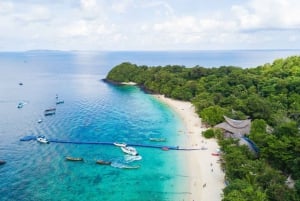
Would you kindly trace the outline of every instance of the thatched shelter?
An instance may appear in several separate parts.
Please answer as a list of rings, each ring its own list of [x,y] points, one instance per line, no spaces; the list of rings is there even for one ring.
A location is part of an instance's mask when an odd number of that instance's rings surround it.
[[[215,126],[215,128],[219,128],[225,131],[224,132],[225,137],[241,138],[242,137],[250,133],[251,123],[251,119],[241,120],[235,120],[228,117],[224,116],[225,122],[219,124]]]

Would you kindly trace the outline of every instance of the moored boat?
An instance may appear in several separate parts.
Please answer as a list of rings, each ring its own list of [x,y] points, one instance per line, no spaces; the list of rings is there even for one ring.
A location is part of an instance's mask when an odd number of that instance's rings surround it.
[[[68,161],[84,161],[84,159],[80,157],[72,157],[68,156],[64,158]]]
[[[162,147],[161,149],[165,151],[168,151],[170,149],[167,147]]]
[[[64,102],[64,100],[60,100],[59,102],[57,99],[56,104],[63,104]]]
[[[39,142],[45,144],[49,144],[49,142],[45,136],[39,136],[35,139]]]
[[[120,147],[123,152],[127,154],[135,156],[139,155],[135,148],[133,147],[127,146],[129,147],[125,146],[124,147]]]
[[[21,101],[19,104],[18,102],[17,108],[19,108],[19,109],[23,107],[24,105],[23,101],[22,103]]]
[[[110,161],[98,160],[97,159],[96,164],[105,165],[109,165],[113,162]]]
[[[46,109],[44,112],[45,117],[46,116],[53,115],[56,113],[56,108],[49,108],[51,109]]]

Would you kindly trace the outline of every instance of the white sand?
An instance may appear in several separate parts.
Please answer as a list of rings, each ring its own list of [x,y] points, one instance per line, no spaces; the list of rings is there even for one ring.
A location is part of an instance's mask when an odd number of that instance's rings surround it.
[[[138,85],[134,82],[121,82],[122,85],[126,85],[133,86]]]
[[[161,101],[165,103],[177,112],[184,122],[186,128],[186,132],[187,140],[178,146],[183,146],[193,148],[200,148],[204,147],[208,150],[186,151],[186,154],[189,166],[188,167],[188,171],[190,182],[190,193],[185,200],[196,201],[220,201],[222,198],[222,189],[225,187],[224,182],[224,174],[221,170],[220,164],[217,162],[220,156],[212,156],[212,153],[216,153],[216,151],[219,147],[215,139],[206,139],[200,134],[206,129],[202,127],[201,120],[196,113],[193,105],[189,102],[185,102],[171,99],[167,98],[162,95],[153,95]]]

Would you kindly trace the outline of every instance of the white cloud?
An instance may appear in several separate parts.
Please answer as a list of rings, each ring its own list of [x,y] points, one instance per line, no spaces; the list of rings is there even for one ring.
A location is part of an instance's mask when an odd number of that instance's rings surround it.
[[[170,45],[174,42],[181,45],[185,46],[190,44],[209,43],[222,43],[230,38],[230,34],[234,34],[234,31],[236,31],[236,23],[229,21],[223,21],[219,19],[212,19],[214,18],[206,19],[201,19],[191,16],[186,16],[182,17],[177,17],[166,21],[161,23],[158,23],[153,26],[153,30],[157,33],[157,35],[161,34],[165,34],[168,39],[163,41]]]
[[[115,29],[115,27],[113,24],[109,25],[106,25],[100,22],[96,21],[92,21],[78,20],[80,21],[76,21],[67,26],[63,28],[62,29],[62,33],[63,37],[89,37],[94,38],[100,35],[106,35],[113,34]]]
[[[134,0],[124,0],[122,1],[117,1],[113,3],[111,7],[113,11],[117,12],[118,13],[124,13],[128,11],[128,9],[129,9],[133,6],[135,5],[133,1]]]
[[[78,21],[73,23],[63,28],[62,32],[65,37],[67,37],[88,36],[89,32],[88,24],[84,20],[80,20]]]
[[[300,19],[298,15],[300,8],[300,0],[270,0],[222,1],[217,5],[213,2],[208,2],[204,0],[186,0],[183,4],[182,0],[113,0],[109,1],[103,0],[67,0],[53,1],[47,0],[43,1],[29,0],[24,1],[6,0],[0,0],[0,30],[6,30],[0,32],[0,51],[8,49],[21,50],[25,48],[34,49],[46,49],[50,48],[63,49],[95,50],[100,49],[145,49],[158,50],[169,49],[215,49],[274,48],[281,48],[296,47],[300,42]]]
[[[171,16],[175,16],[175,12],[173,8],[167,3],[163,1],[148,1],[140,6],[143,8],[151,9],[158,10],[156,11],[160,14],[159,15]]]
[[[14,6],[12,2],[0,2],[0,14],[6,14],[12,12],[14,8]]]
[[[20,13],[14,15],[14,18],[19,21],[32,22],[46,21],[51,20],[52,17],[50,12],[49,9],[43,6],[37,5],[35,5],[28,8],[29,9],[28,12],[24,12]]]
[[[279,29],[300,29],[300,20],[299,15],[300,5],[300,1],[296,0],[251,0],[248,4],[242,5],[233,5],[232,10],[241,28],[245,30],[253,30],[258,29],[256,30]]]
[[[80,4],[83,9],[89,10],[94,8],[97,7],[97,3],[96,0],[80,0]]]

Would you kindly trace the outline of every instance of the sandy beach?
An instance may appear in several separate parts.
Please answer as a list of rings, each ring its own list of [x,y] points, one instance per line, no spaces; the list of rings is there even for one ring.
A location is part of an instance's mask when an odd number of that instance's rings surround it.
[[[153,95],[158,99],[166,104],[179,114],[182,119],[184,123],[186,130],[184,133],[188,139],[179,146],[182,146],[196,148],[205,148],[205,150],[189,151],[186,152],[188,163],[188,172],[190,180],[190,193],[185,200],[196,201],[220,201],[222,198],[222,189],[225,187],[224,182],[224,174],[221,170],[220,164],[217,162],[220,156],[214,156],[211,154],[216,152],[219,147],[215,139],[206,139],[202,137],[201,132],[206,129],[202,127],[201,120],[196,113],[193,105],[189,102],[180,101],[167,98],[162,95]]]

